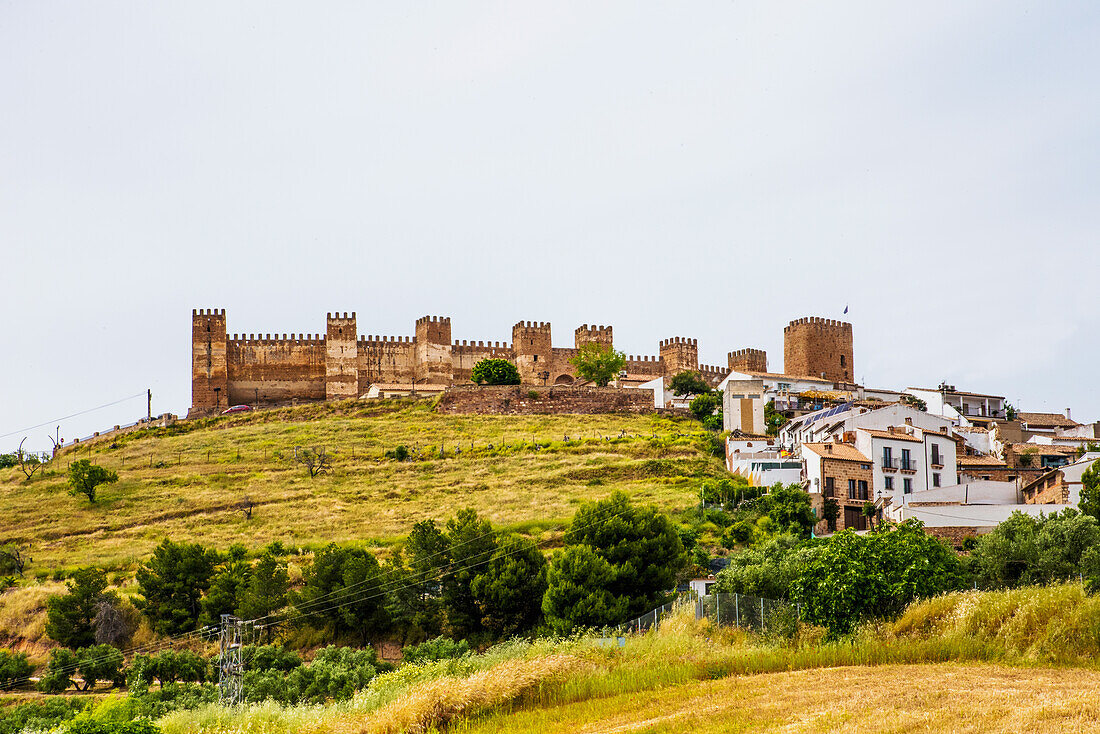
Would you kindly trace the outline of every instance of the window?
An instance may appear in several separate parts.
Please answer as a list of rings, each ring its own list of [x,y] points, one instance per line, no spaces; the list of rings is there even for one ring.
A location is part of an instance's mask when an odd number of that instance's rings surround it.
[[[534,355],[533,357],[533,361],[536,362],[538,361],[538,355]]]
[[[884,446],[883,449],[883,468],[893,468],[892,451],[892,447]]]
[[[834,497],[834,477],[825,477],[825,491],[824,493],[826,497]]]
[[[886,491],[893,491],[894,487],[894,478],[891,476],[887,476],[884,478],[885,486]]]
[[[932,483],[934,487],[940,487],[941,483],[940,474],[938,473],[933,473],[932,478]]]
[[[908,494],[912,493],[912,479],[906,477],[903,481],[903,493]]]
[[[942,465],[939,449],[939,445],[935,443],[931,443],[932,459],[932,464],[937,465]]]
[[[846,359],[845,355],[840,355],[840,364],[843,368],[846,364]]]
[[[863,500],[868,500],[868,482],[865,480],[858,480],[858,499]]]
[[[735,400],[744,399],[744,395],[738,394],[731,394],[730,397]]]
[[[848,499],[856,499],[856,480],[852,479],[848,479]]]
[[[901,468],[907,470],[912,469],[911,457],[911,453],[909,449],[902,449]]]

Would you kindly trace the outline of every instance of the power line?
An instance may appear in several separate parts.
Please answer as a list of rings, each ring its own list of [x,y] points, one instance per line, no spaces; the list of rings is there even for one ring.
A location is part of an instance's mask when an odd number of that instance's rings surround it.
[[[17,435],[31,430],[58,423],[65,420],[92,412],[137,398],[146,396],[146,391],[123,398],[98,406],[62,417],[47,421],[39,424],[4,434],[0,434],[0,438],[6,438]]]

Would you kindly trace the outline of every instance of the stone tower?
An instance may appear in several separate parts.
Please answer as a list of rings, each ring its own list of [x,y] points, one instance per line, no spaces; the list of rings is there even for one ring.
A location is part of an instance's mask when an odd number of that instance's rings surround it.
[[[342,316],[338,313],[327,313],[327,326],[325,344],[325,400],[353,399],[358,397],[358,346],[356,320],[356,314],[344,312]]]
[[[854,382],[853,337],[852,323],[815,317],[805,317],[791,322],[784,330],[784,373],[791,376],[804,376],[822,378],[836,382]]]
[[[192,316],[192,405],[190,414],[199,415],[212,413],[229,407],[227,356],[227,339],[225,309],[193,309]]]
[[[699,372],[697,340],[679,337],[661,340],[659,347],[659,354],[664,367],[665,375],[670,377],[684,371]]]
[[[728,353],[728,367],[730,371],[745,372],[767,372],[767,356],[764,350],[749,348],[745,348]]]
[[[551,326],[549,322],[528,322],[515,323],[512,330],[512,343],[515,360],[522,383],[541,384],[549,377],[544,374],[551,370],[552,349],[551,342]]]
[[[611,326],[601,326],[584,324],[575,330],[575,346],[579,351],[585,344],[592,343],[597,343],[609,348],[613,346],[613,335]]]
[[[415,343],[415,377],[417,384],[438,384],[449,385],[453,383],[453,366],[452,355],[451,326],[450,317],[425,316],[416,320]]]

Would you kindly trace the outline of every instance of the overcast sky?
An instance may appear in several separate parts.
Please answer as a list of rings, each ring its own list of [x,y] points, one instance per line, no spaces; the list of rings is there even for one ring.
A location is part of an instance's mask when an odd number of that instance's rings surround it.
[[[660,338],[697,337],[702,362],[723,365],[729,349],[766,347],[771,369],[782,368],[782,327],[800,316],[847,317],[855,326],[855,377],[873,387],[935,386],[944,379],[961,389],[1006,395],[1023,410],[1073,410],[1077,420],[1100,420],[1093,365],[1100,359],[1097,238],[1100,228],[1100,4],[1094,2],[806,2],[258,3],[0,2],[0,236],[3,264],[0,450],[12,449],[23,435],[42,448],[48,428],[23,428],[153,389],[153,411],[185,414],[190,402],[190,317],[192,308],[226,308],[229,332],[324,332],[326,311],[357,311],[359,333],[409,335],[421,314],[450,315],[455,339],[507,340],[516,320],[551,320],[557,346],[569,346],[579,323],[613,324],[617,346],[630,354],[656,354]],[[63,422],[61,434],[71,439],[145,414],[142,398]]]

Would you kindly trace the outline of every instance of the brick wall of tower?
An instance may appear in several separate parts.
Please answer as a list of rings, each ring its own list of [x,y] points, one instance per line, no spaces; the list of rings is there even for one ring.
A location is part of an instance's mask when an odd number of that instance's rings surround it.
[[[767,372],[767,356],[765,350],[746,348],[728,353],[727,358],[728,367],[730,371],[747,372]]]
[[[791,322],[784,330],[784,373],[793,376],[823,377],[836,382],[854,383],[854,360],[852,327],[850,323],[814,317],[806,317]]]
[[[596,343],[606,347],[613,347],[613,330],[611,326],[593,325],[584,324],[575,330],[575,349],[580,350],[585,344],[592,343]]]
[[[675,337],[660,341],[659,349],[660,357],[663,363],[666,376],[673,376],[684,371],[699,372],[698,351],[697,340],[680,337]]]
[[[228,407],[229,392],[226,320],[224,309],[201,309],[192,311],[192,406],[189,415],[207,414]]]
[[[325,399],[330,400],[350,399],[359,397],[358,356],[358,342],[356,328],[356,315],[353,311],[350,316],[345,311],[342,316],[338,314],[328,314],[325,347]]]
[[[283,335],[261,334],[233,334],[228,343],[229,404],[265,405],[322,400],[326,398],[326,352],[324,335],[314,334]]]
[[[453,362],[451,332],[451,323],[449,317],[425,316],[417,320],[415,344],[416,383],[450,385],[453,381]]]

